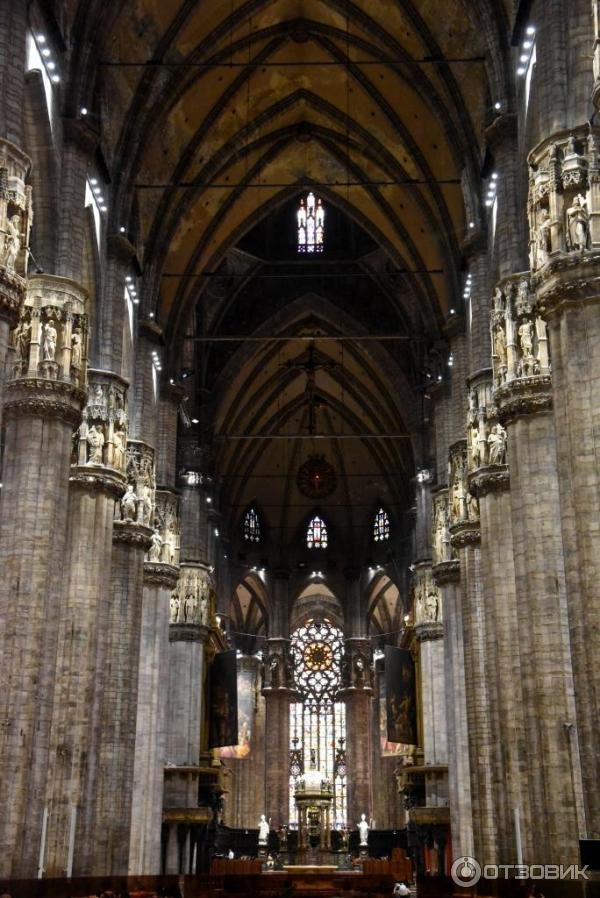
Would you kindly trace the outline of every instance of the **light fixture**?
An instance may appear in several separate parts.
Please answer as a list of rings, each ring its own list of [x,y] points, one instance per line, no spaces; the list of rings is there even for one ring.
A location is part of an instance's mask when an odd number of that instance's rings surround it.
[[[51,51],[48,47],[44,47],[42,51],[42,55],[47,58],[47,57],[51,56]]]
[[[206,502],[209,504],[213,503],[212,502],[212,498],[209,496],[206,497]]]
[[[536,30],[534,26],[528,26],[526,30],[527,35],[531,35],[530,36],[535,34]]]
[[[470,229],[474,229],[475,228],[475,224],[472,220],[470,223],[469,221],[469,227]]]
[[[46,42],[46,37],[42,34],[37,34],[36,37],[37,42],[41,44],[45,44]]]
[[[56,65],[54,61],[49,61],[47,64],[47,68],[51,71],[55,70],[56,69]]]
[[[126,231],[125,227],[121,225],[119,229],[120,233],[125,233]]]
[[[92,186],[96,186],[98,183],[98,182],[97,178],[90,178],[90,183]]]
[[[498,111],[502,108],[502,105],[500,101],[496,101],[496,103],[494,104],[494,108],[497,112]]]
[[[88,112],[88,111],[87,107],[82,107],[80,110],[80,114],[83,116],[87,116]]]
[[[220,534],[219,535],[219,531],[216,527],[214,530],[214,535],[217,539],[218,538]]]
[[[127,283],[131,283],[133,279],[131,275],[130,277],[129,275],[125,277],[125,279]]]
[[[154,318],[154,312],[150,311],[152,312],[149,312],[149,318],[152,319]]]
[[[60,83],[60,79],[59,75],[55,74],[51,76],[51,81],[56,84]]]
[[[520,57],[520,61],[523,63],[527,63],[529,58],[528,54],[522,54]]]
[[[525,40],[527,41],[524,41],[523,46],[524,49],[530,49],[533,45],[533,41],[529,40]]]
[[[450,315],[454,315],[455,314],[455,310],[456,309],[452,308],[450,310]]]
[[[199,419],[195,418],[192,418],[191,421],[192,424],[197,424],[199,423]]]

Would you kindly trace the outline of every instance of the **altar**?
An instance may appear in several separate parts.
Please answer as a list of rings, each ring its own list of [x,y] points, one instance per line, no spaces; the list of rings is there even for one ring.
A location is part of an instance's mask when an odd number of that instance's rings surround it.
[[[333,797],[333,787],[328,778],[317,768],[313,753],[310,770],[298,778],[294,797],[298,813],[298,850],[304,851],[312,847],[328,852],[331,848],[331,809]]]

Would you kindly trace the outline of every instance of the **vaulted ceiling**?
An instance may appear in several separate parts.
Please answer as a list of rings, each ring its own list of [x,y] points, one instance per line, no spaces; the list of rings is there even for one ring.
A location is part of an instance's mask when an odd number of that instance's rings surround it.
[[[209,429],[233,522],[250,500],[262,502],[271,530],[290,537],[311,508],[294,487],[297,466],[314,445],[280,437],[307,435],[303,336],[311,336],[320,366],[316,386],[324,402],[319,425],[324,435],[338,435],[320,446],[341,476],[330,504],[344,510],[335,522],[340,530],[365,529],[359,508],[370,510],[379,499],[399,508],[406,503],[421,422],[419,367],[427,344],[438,340],[451,308],[460,308],[463,243],[472,218],[479,225],[483,133],[496,101],[505,102],[511,90],[506,70],[512,0],[149,0],[59,0],[55,2],[56,16],[72,47],[70,104],[102,107],[102,150],[113,182],[113,224],[127,223],[144,273],[144,305],[163,329],[173,371],[183,361],[195,374],[191,402],[201,420],[200,440]],[[351,252],[309,263],[311,279],[300,281],[297,260],[283,256],[276,272],[260,238],[260,225],[291,209],[305,186],[313,186],[346,229],[360,235]],[[235,334],[254,338],[221,346],[206,340]],[[398,342],[363,339],[385,333],[399,337]],[[354,335],[341,344],[330,338]]]

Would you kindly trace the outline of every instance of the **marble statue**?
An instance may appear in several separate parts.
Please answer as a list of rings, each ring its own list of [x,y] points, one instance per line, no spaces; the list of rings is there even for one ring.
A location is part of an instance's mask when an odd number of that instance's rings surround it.
[[[501,424],[497,423],[492,428],[488,438],[489,454],[489,464],[505,464],[507,436],[506,430]]]
[[[506,336],[503,327],[496,327],[494,334],[494,350],[500,364],[506,364],[507,353]]]
[[[479,467],[481,460],[479,441],[479,431],[477,426],[473,425],[470,430],[470,439],[471,461],[473,467],[475,468]]]
[[[43,328],[42,355],[43,361],[54,361],[55,359],[57,340],[57,331],[54,325],[53,319],[49,319]]]
[[[159,530],[155,529],[152,535],[151,541],[152,540],[148,555],[149,560],[155,562],[160,562],[164,541],[160,534]]]
[[[180,602],[179,598],[176,592],[172,592],[170,600],[170,622],[175,624],[178,620],[179,614]]]
[[[552,250],[551,237],[551,224],[549,212],[546,208],[542,208],[539,213],[540,219],[540,223],[538,227],[537,238],[537,257],[538,265],[541,266],[546,263]]]
[[[524,321],[520,326],[518,332],[520,343],[524,358],[530,358],[533,353],[533,339],[532,326],[529,321]]]
[[[113,436],[113,444],[114,448],[113,459],[113,464],[116,469],[122,470],[124,466],[126,447],[126,437],[124,431],[120,430],[115,430]]]
[[[475,521],[479,519],[479,504],[477,498],[470,493],[467,493],[467,515],[469,520],[475,520]]]
[[[268,841],[269,833],[269,823],[267,822],[264,814],[262,814],[260,818],[258,829],[259,829],[258,839],[259,845],[266,845]]]
[[[2,263],[8,271],[14,271],[17,257],[19,253],[21,245],[21,236],[19,228],[20,221],[19,216],[15,214],[8,220],[3,249],[2,254]]]
[[[92,425],[89,429],[86,437],[89,448],[89,455],[88,464],[95,464],[99,465],[103,464],[103,449],[105,441],[104,435],[101,430],[94,425]]]
[[[360,846],[366,846],[368,843],[369,826],[366,820],[366,815],[361,813],[361,819],[357,825],[359,832],[360,842]]]
[[[31,334],[31,323],[25,319],[21,319],[16,328],[13,335],[13,340],[14,346],[22,360],[27,362],[29,357],[29,350]]]
[[[137,497],[131,484],[129,484],[126,491],[121,500],[121,508],[122,518],[125,520],[136,520]]]
[[[424,610],[427,621],[435,622],[438,620],[439,612],[439,601],[437,593],[433,587],[430,587],[427,593],[424,604]]]
[[[73,333],[71,339],[71,364],[73,368],[80,369],[82,365],[82,340],[81,333],[77,328]]]
[[[589,248],[590,239],[589,220],[589,215],[585,198],[581,195],[576,195],[566,213],[567,221],[567,248],[572,251],[581,251]]]

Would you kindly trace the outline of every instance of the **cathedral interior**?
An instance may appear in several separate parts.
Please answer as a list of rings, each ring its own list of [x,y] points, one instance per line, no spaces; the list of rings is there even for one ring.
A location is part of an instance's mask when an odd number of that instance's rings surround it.
[[[600,407],[600,74],[600,4],[595,0],[42,0],[0,0],[0,842],[0,883],[19,898],[18,881],[103,877],[201,877],[227,864],[287,862],[288,867],[396,863],[418,884],[454,875],[456,858],[487,865],[578,865],[600,856]],[[583,880],[551,890],[546,895],[583,895]]]

